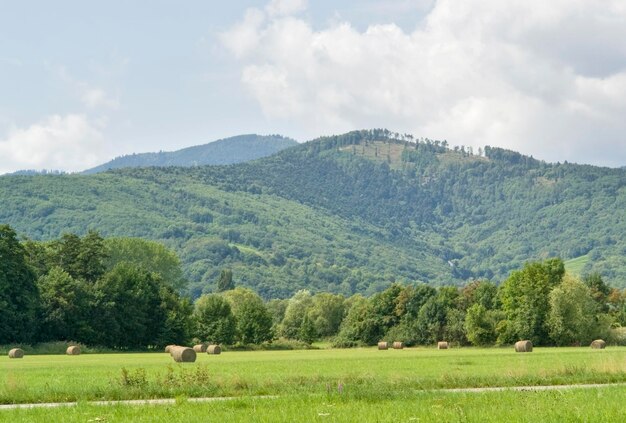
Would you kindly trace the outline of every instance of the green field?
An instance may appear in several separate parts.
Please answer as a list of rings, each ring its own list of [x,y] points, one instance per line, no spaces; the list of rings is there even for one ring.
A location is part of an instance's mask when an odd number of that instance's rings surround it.
[[[626,387],[583,389],[570,391],[455,393],[436,391],[442,388],[453,388],[626,382],[626,348],[612,347],[599,351],[582,348],[538,348],[531,354],[516,354],[510,349],[455,349],[444,351],[422,348],[381,351],[375,349],[227,352],[219,356],[200,355],[194,364],[175,364],[167,354],[86,354],[74,357],[59,355],[27,356],[19,361],[0,357],[0,403],[16,403],[80,401],[79,407],[48,410],[0,410],[0,421],[48,421],[55,416],[66,421],[125,421],[177,421],[206,415],[236,421],[275,421],[309,421],[320,419],[331,421],[428,421],[443,418],[453,421],[498,421],[524,414],[527,407],[540,414],[544,421],[561,412],[571,421],[582,420],[591,411],[583,406],[591,401],[595,404],[593,419],[620,420],[626,413],[621,404]],[[94,400],[144,399],[151,398],[178,398],[176,405],[126,406],[95,406],[84,402]],[[191,403],[186,400],[195,397],[226,397],[239,397],[239,399],[209,403]],[[270,395],[276,398],[254,398],[262,395]]]
[[[583,270],[585,266],[586,266],[590,259],[589,255],[585,255],[572,259],[568,260],[564,262],[565,268],[568,273],[579,276],[579,275],[583,274]]]

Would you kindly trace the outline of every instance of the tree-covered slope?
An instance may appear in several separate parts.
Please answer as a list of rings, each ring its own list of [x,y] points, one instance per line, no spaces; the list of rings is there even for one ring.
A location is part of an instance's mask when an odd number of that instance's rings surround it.
[[[428,140],[419,142],[382,131],[362,131],[312,141],[253,162],[227,166],[132,168],[90,176],[7,176],[0,178],[0,222],[11,224],[21,233],[37,239],[51,239],[68,230],[81,233],[94,228],[107,236],[124,235],[162,240],[179,251],[195,295],[213,286],[222,268],[232,268],[236,282],[257,288],[265,297],[285,296],[302,287],[345,293],[375,291],[395,280],[421,281],[435,284],[458,283],[474,278],[489,278],[499,281],[527,260],[558,256],[569,259],[585,255],[589,257],[580,272],[600,271],[612,285],[626,285],[626,243],[622,236],[626,228],[626,171],[573,164],[549,164],[505,150],[487,147],[482,155]]]
[[[221,165],[245,162],[272,155],[286,148],[291,147],[298,143],[294,140],[277,135],[268,136],[250,135],[242,135],[215,141],[207,144],[187,148],[171,152],[145,153],[135,154],[118,157],[111,161],[83,172],[87,174],[99,173],[108,170],[129,167],[174,166],[181,166],[186,167],[208,165]]]

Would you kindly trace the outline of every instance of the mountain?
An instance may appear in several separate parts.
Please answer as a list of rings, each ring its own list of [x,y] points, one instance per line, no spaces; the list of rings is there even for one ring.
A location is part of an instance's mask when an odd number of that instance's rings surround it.
[[[257,159],[271,155],[289,147],[297,145],[297,141],[277,135],[265,136],[253,135],[242,135],[215,141],[207,144],[187,148],[171,152],[146,153],[127,155],[115,158],[111,161],[83,172],[88,175],[114,169],[130,167],[171,166],[179,166],[186,167],[208,165],[222,165],[238,163]]]
[[[222,268],[232,268],[236,283],[256,288],[264,297],[285,297],[299,289],[322,290],[347,294],[376,292],[394,282],[418,281],[438,285],[485,277],[498,282],[526,261],[553,256],[577,260],[579,273],[600,272],[610,284],[623,287],[626,283],[626,218],[626,170],[573,164],[547,163],[507,150],[489,146],[477,154],[463,148],[448,148],[446,142],[418,140],[379,129],[322,138],[301,144],[259,160],[227,166],[128,168],[95,175],[0,176],[0,220],[30,238],[47,240],[69,231],[81,233],[93,228],[106,236],[134,236],[160,240],[179,252],[194,296],[212,288]]]

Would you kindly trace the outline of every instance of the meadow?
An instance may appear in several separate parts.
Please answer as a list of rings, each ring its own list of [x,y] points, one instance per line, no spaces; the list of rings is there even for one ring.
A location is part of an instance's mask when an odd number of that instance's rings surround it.
[[[373,348],[284,351],[229,351],[217,356],[199,354],[196,363],[174,363],[167,353],[55,355],[35,355],[16,360],[0,357],[0,404],[79,401],[78,407],[46,410],[0,410],[0,419],[38,421],[57,416],[65,421],[86,421],[97,418],[114,421],[147,419],[145,409],[149,410],[149,421],[170,421],[206,415],[237,421],[278,421],[309,421],[326,418],[330,421],[428,421],[443,418],[454,421],[497,421],[524,415],[526,409],[532,409],[548,419],[557,412],[568,416],[566,420],[581,420],[587,411],[585,403],[603,404],[602,413],[593,415],[615,420],[626,413],[620,406],[626,387],[609,387],[563,391],[454,393],[436,390],[448,388],[500,387],[626,382],[626,348],[618,347],[596,350],[581,348],[537,348],[530,354],[517,354],[510,348],[466,348],[441,351],[430,348],[379,351]],[[177,398],[176,404],[143,406],[94,406],[86,402],[96,400],[150,399],[154,398]],[[194,397],[239,397],[234,400],[205,403],[190,403]]]

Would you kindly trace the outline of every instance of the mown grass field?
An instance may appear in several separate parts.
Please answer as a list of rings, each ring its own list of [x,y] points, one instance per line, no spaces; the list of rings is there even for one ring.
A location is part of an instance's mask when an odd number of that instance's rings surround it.
[[[375,349],[227,352],[219,356],[199,355],[196,363],[176,364],[166,353],[138,354],[86,354],[74,357],[59,355],[27,356],[19,361],[0,357],[0,403],[83,401],[78,407],[49,410],[0,410],[0,420],[27,421],[52,421],[57,417],[66,421],[87,421],[96,417],[111,421],[176,421],[209,415],[231,421],[313,421],[320,418],[329,421],[429,421],[444,418],[451,421],[500,421],[510,418],[519,421],[532,421],[540,412],[543,422],[562,412],[563,420],[578,421],[622,420],[626,413],[622,405],[626,387],[618,387],[565,391],[529,392],[445,393],[432,390],[450,388],[626,382],[626,348],[610,347],[599,351],[583,348],[537,348],[531,354],[516,354],[510,349],[453,349],[445,351],[423,348],[381,351]],[[179,404],[152,406],[95,406],[85,403],[91,400],[146,399],[149,398],[180,398]],[[188,403],[184,398],[238,396],[238,400],[210,403]],[[277,395],[270,399],[253,398],[259,395]],[[594,411],[593,419],[581,418]]]

